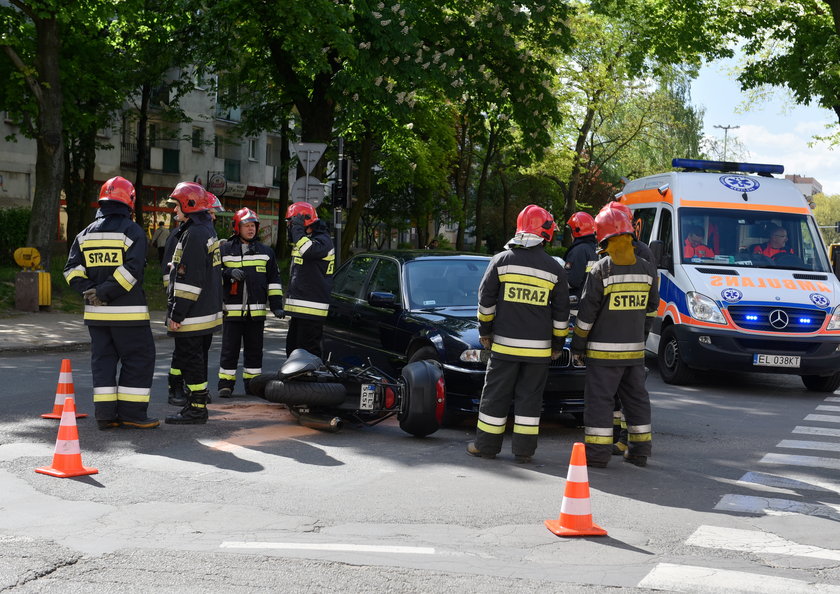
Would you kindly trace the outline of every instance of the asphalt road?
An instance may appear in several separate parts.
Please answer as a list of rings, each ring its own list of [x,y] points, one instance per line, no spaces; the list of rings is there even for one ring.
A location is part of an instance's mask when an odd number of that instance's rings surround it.
[[[516,465],[508,449],[494,461],[465,455],[473,427],[443,429],[423,440],[409,437],[391,420],[372,428],[347,426],[339,434],[323,433],[297,425],[281,406],[242,396],[226,401],[214,399],[208,425],[99,432],[91,418],[78,420],[83,463],[100,469],[96,475],[71,479],[52,478],[32,471],[51,462],[58,423],[39,417],[52,408],[61,358],[71,358],[78,409],[92,413],[88,352],[0,355],[0,592],[427,592],[596,592],[608,586],[622,591],[757,592],[840,592],[840,546],[836,525],[840,515],[840,396],[806,392],[796,377],[718,374],[691,388],[662,384],[653,365],[648,382],[654,404],[654,455],[642,470],[614,459],[608,469],[589,469],[593,518],[610,533],[607,537],[557,538],[542,523],[559,516],[572,444],[582,439],[582,431],[559,418],[543,422],[535,464]],[[151,413],[161,417],[174,411],[164,398],[170,344],[159,340]],[[274,329],[267,338],[265,369],[276,367],[283,355],[283,332]],[[218,339],[211,354],[211,372],[218,362]]]

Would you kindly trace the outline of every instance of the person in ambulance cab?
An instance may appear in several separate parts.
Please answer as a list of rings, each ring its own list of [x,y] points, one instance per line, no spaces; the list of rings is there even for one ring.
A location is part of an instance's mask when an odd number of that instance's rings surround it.
[[[565,268],[545,251],[545,243],[551,243],[556,227],[552,214],[537,205],[528,205],[518,215],[515,236],[508,241],[504,250],[493,257],[480,283],[478,313],[480,343],[491,352],[481,398],[475,440],[467,445],[467,454],[484,458],[494,458],[500,452],[512,401],[514,408],[512,451],[518,463],[530,463],[537,446],[542,401],[550,362],[562,352],[568,332],[570,311],[567,278]]]
[[[702,228],[698,225],[694,225],[688,228],[683,250],[683,256],[686,258],[712,258],[716,255],[714,251],[703,243],[703,239],[704,233]]]
[[[788,237],[787,232],[783,227],[775,225],[771,228],[768,242],[757,245],[753,248],[753,253],[762,254],[767,257],[772,258],[780,254],[793,254],[793,250],[786,247]]]

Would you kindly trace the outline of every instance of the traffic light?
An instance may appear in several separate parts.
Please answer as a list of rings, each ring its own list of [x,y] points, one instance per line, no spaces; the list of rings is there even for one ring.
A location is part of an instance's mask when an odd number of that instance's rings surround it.
[[[352,160],[344,158],[339,160],[336,175],[336,179],[333,188],[333,206],[337,208],[342,208],[346,209],[350,207],[351,199],[351,182]]]

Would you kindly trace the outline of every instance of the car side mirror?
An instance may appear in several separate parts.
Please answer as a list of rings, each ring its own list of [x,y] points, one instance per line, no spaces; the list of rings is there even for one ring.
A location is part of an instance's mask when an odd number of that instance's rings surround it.
[[[374,307],[397,309],[399,308],[396,297],[393,293],[387,292],[377,292],[379,291],[370,293],[367,300],[368,304]]]
[[[670,273],[674,274],[674,266],[672,254],[666,254],[665,243],[661,240],[654,240],[650,242],[649,246],[654,257],[654,264],[659,269],[666,268]]]

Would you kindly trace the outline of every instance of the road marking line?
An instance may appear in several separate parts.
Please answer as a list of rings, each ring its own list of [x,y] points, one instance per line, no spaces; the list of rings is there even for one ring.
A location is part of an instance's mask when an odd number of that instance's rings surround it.
[[[822,415],[809,414],[803,419],[806,421],[820,421],[825,422],[840,423],[840,416]]]
[[[712,568],[664,563],[659,563],[637,584],[637,588],[644,588],[669,591],[688,592],[761,592],[769,594],[806,594],[840,592],[840,587],[826,584],[816,584],[794,579],[760,574]]]
[[[836,452],[840,452],[840,443],[816,441],[794,440],[783,440],[776,445],[777,448],[803,449],[823,451]]]
[[[840,406],[820,405],[816,406],[816,410],[820,411],[833,412],[840,412]]]
[[[840,402],[840,397],[834,396],[830,396],[824,399],[827,402]]]
[[[807,545],[801,545],[765,531],[753,531],[704,525],[700,527],[686,540],[686,544],[706,548],[720,549],[777,556],[789,556],[840,561],[840,551]]]
[[[748,472],[737,481],[737,484],[748,486],[753,484],[796,491],[797,490],[810,490],[840,493],[840,484],[825,482],[809,476],[795,475],[773,475],[764,473],[752,472]]]
[[[798,434],[804,434],[824,436],[840,437],[840,429],[819,427],[801,426],[796,426],[792,432]]]
[[[220,548],[243,549],[278,549],[343,552],[358,552],[400,554],[421,554],[426,555],[435,554],[435,549],[431,547],[420,547],[373,545],[364,545],[340,543],[300,543],[266,542],[247,542],[227,541],[220,544]]]
[[[770,515],[793,514],[822,517],[836,520],[840,520],[840,506],[829,504],[813,504],[785,499],[742,495],[726,494],[720,500],[714,509],[733,512],[750,513],[758,515]]]
[[[768,453],[758,462],[766,464],[776,464],[785,465],[802,466],[840,470],[840,459],[820,457]]]

